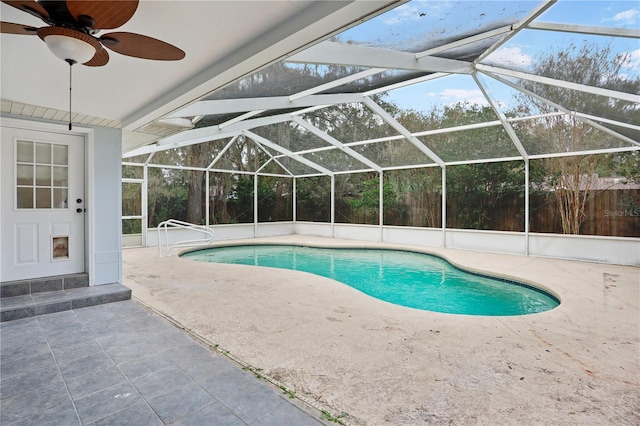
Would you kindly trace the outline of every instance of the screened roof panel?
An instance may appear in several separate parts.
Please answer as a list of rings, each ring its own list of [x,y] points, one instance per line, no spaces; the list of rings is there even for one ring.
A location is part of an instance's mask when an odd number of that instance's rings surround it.
[[[550,31],[523,30],[511,40],[509,44],[490,55],[481,62],[499,67],[551,78],[558,80],[582,84],[630,93],[640,93],[640,67],[638,63],[639,40],[630,38],[567,33],[558,33]],[[546,46],[543,51],[512,46],[531,46]]]
[[[314,168],[300,162],[294,158],[286,157],[278,157],[277,160],[283,167],[291,173],[297,176],[312,175],[316,175],[321,172]]]
[[[485,38],[462,46],[444,50],[434,54],[434,56],[451,59],[455,59],[467,61],[474,61],[488,48],[506,36],[501,34],[496,36]]]
[[[596,120],[593,120],[597,123],[619,134],[629,138],[635,141],[640,141],[640,130],[626,127],[618,126],[614,125],[610,123],[601,122]]]
[[[549,9],[541,14],[537,21],[546,22],[554,22],[566,24],[601,26],[619,28],[638,29],[638,19],[637,4],[633,1],[599,1],[577,2],[574,0],[559,0]]]
[[[360,79],[332,88],[326,90],[320,93],[326,94],[349,93],[361,93],[381,88],[406,81],[425,76],[431,74],[422,72],[394,69],[390,69],[378,74]]]
[[[496,28],[516,23],[526,15],[539,2],[513,1],[484,1],[478,0],[453,2],[435,1],[414,1],[407,3],[344,32],[335,37],[335,41],[347,44],[356,44],[373,47],[385,48],[407,52],[416,53]]]
[[[282,167],[280,163],[273,159],[273,160],[266,162],[264,166],[260,169],[260,173],[265,173],[285,175],[289,176],[290,174]]]
[[[405,166],[408,165],[414,165],[433,164],[432,160],[415,146],[405,139],[375,143],[371,143],[364,145],[355,145],[350,148],[363,155],[370,160],[384,168]]]
[[[218,114],[214,114],[208,115],[197,121],[196,128],[215,126],[222,124],[238,117],[246,113],[247,112],[236,112],[238,113]]]
[[[445,162],[464,161],[470,161],[480,159],[495,159],[507,157],[518,157],[520,154],[510,137],[502,126],[493,126],[450,133],[446,133],[419,137],[419,140],[422,142]]]
[[[635,125],[640,125],[640,104],[606,96],[600,96],[595,94],[582,92],[565,88],[546,85],[545,84],[524,82],[523,85],[538,95],[544,98],[552,101],[570,110],[592,115],[598,117],[614,120]]]
[[[509,118],[518,118],[548,113],[559,112],[559,110],[541,102],[523,92],[490,77],[479,76],[493,98],[500,107],[501,111]]]
[[[150,164],[191,167],[206,168],[224,148],[231,139],[227,138],[203,143],[190,145],[179,148],[155,152],[149,163]]]
[[[333,172],[337,172],[355,170],[371,169],[371,167],[362,163],[350,155],[338,149],[332,149],[323,151],[310,153],[301,155],[301,157],[305,158]]]
[[[514,129],[522,144],[529,155],[537,155],[553,153],[569,153],[601,149],[629,147],[629,144],[573,117],[565,116],[550,117],[528,120],[512,124]],[[574,128],[580,128],[586,130],[583,132],[577,132]]]
[[[253,74],[239,81],[217,91],[204,98],[204,100],[233,99],[278,96],[289,96],[316,86],[358,73],[367,68],[361,67],[352,67],[318,64],[301,64],[283,62],[276,63]]]
[[[342,143],[347,143],[352,142],[398,135],[398,132],[385,122],[376,114],[362,104],[356,103],[351,103],[329,107],[303,114],[302,118],[306,120],[319,129],[325,132]]]
[[[134,163],[138,163],[142,164],[145,163],[148,158],[150,154],[141,154],[143,155],[139,155],[125,158],[124,161]]]
[[[452,75],[393,90],[388,92],[388,100],[396,105],[402,112],[398,117],[398,121],[412,133],[441,128],[446,128],[488,121],[496,120],[497,118],[494,112],[487,108],[489,104],[487,100],[473,78],[467,75]],[[414,114],[406,113],[413,110]]]
[[[260,150],[252,140],[246,137],[239,136],[220,159],[211,167],[217,169],[237,171],[254,172],[264,164],[270,158],[264,151]]]
[[[295,152],[318,148],[326,147],[330,144],[297,124],[289,122],[285,122],[253,129],[253,132],[290,151]]]
[[[251,117],[253,118],[257,118],[268,117],[276,115],[285,114],[289,114],[295,112],[299,110],[299,108],[288,108],[286,109],[273,109],[264,111],[259,113],[254,116]]]

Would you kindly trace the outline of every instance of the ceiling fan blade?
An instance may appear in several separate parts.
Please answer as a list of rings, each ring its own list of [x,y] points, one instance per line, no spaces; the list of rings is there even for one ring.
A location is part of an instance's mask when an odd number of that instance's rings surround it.
[[[30,14],[46,21],[50,20],[48,12],[44,8],[44,7],[35,1],[31,0],[2,0],[2,2],[6,4],[21,10]]]
[[[131,19],[137,9],[139,0],[98,1],[84,0],[86,1],[73,0],[67,0],[66,4],[70,13],[77,21],[89,23],[92,20],[90,27],[96,29],[111,29],[118,28]],[[82,18],[82,17],[89,17],[92,19]]]
[[[89,61],[83,64],[83,65],[93,67],[103,66],[107,64],[109,60],[109,56],[107,51],[103,48],[96,52],[96,53],[93,58]]]
[[[98,39],[107,47],[118,53],[129,56],[146,59],[171,61],[185,58],[185,52],[178,48],[166,42],[150,37],[138,34],[125,32],[114,32],[106,34]]]
[[[37,28],[26,25],[14,23],[6,22],[2,21],[0,24],[0,33],[8,34],[31,35],[36,35]]]

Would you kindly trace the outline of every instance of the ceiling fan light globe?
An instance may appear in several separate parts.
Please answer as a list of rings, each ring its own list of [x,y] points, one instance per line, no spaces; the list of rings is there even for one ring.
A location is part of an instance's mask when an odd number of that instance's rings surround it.
[[[95,47],[88,43],[80,39],[63,35],[48,35],[43,39],[52,53],[59,58],[66,61],[70,60],[80,64],[87,62],[93,58],[96,52]]]

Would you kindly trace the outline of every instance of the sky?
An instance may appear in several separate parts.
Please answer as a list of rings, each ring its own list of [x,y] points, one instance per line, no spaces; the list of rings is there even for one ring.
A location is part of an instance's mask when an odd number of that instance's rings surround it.
[[[382,47],[393,47],[416,51],[431,47],[428,43],[432,39],[435,43],[450,35],[479,33],[495,22],[513,22],[526,16],[539,2],[456,0],[440,0],[418,1],[414,0],[345,32],[339,36],[341,40]],[[640,73],[640,42],[636,39],[580,35],[544,31],[524,30],[489,57],[486,61],[512,69],[529,70],[540,57],[572,43],[581,47],[585,42],[603,46],[610,44],[614,53],[628,54],[628,59],[622,69],[623,73],[637,77]],[[634,0],[612,1],[594,1],[560,0],[536,20],[540,22],[547,22],[631,29],[640,29],[640,2]],[[404,107],[426,112],[437,106],[452,104],[462,101],[484,105],[489,105],[474,81],[469,76],[455,76],[432,81],[389,92],[389,99]],[[491,92],[501,105],[509,105],[512,92],[501,84],[491,83]]]

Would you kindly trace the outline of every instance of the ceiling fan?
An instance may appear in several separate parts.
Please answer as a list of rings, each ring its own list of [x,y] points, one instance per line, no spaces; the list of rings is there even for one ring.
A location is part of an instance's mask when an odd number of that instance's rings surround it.
[[[71,66],[77,63],[92,67],[105,66],[110,59],[105,47],[115,52],[137,58],[168,61],[182,60],[185,56],[185,52],[169,43],[144,35],[127,32],[111,32],[101,35],[97,34],[102,30],[110,30],[120,27],[132,18],[138,6],[139,0],[114,0],[107,1],[99,0],[0,0],[4,3],[28,13],[44,21],[48,25],[40,28],[9,22],[0,21],[0,34],[36,35],[45,42],[52,53],[69,64],[70,69],[69,130],[72,130],[71,115]]]
[[[121,54],[144,59],[163,60],[179,60],[185,57],[184,51],[166,42],[139,34],[127,32],[113,32],[98,36],[98,31],[115,29],[123,25],[132,18],[138,6],[139,0],[95,1],[65,0],[2,0],[2,2],[28,13],[44,21],[48,25],[40,28],[20,24],[1,21],[0,32],[5,34],[38,35],[55,55],[68,62],[79,63],[89,66],[102,66],[108,64],[109,56],[104,47]]]

